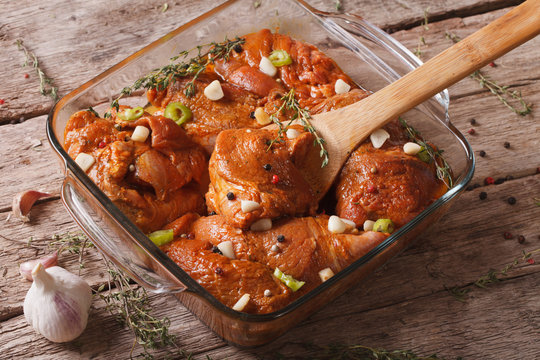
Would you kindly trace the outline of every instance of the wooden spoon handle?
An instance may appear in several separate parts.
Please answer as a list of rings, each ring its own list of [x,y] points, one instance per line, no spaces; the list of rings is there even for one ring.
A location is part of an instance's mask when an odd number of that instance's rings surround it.
[[[528,0],[493,22],[449,48],[408,74],[365,99],[357,103],[338,110],[341,114],[336,113],[332,115],[340,117],[339,128],[334,129],[341,133],[337,136],[348,140],[350,146],[354,146],[367,137],[370,133],[453,84],[497,58],[536,36],[540,33],[540,0]],[[324,120],[326,114],[320,114]],[[330,116],[334,111],[326,113]]]

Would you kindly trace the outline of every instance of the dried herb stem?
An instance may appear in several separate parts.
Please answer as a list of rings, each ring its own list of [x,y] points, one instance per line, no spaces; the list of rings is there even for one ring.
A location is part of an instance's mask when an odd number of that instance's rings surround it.
[[[22,66],[24,67],[29,66],[35,69],[40,81],[40,85],[39,90],[42,95],[51,97],[54,101],[58,100],[57,88],[53,84],[53,80],[46,75],[39,65],[38,59],[36,55],[28,50],[21,39],[17,39],[16,42],[18,49],[24,52],[25,56],[25,61]]]
[[[439,357],[435,354],[426,357],[420,356],[409,350],[390,350],[379,349],[367,346],[361,345],[331,344],[329,345],[317,345],[312,343],[292,342],[288,344],[299,346],[314,353],[309,355],[309,359],[326,360],[341,359],[376,360],[444,360],[443,358]],[[280,359],[287,359],[287,356],[281,356]],[[300,358],[297,356],[293,356],[292,358]]]
[[[488,89],[491,93],[497,97],[499,101],[512,111],[520,116],[524,116],[528,114],[532,111],[532,105],[524,100],[520,91],[510,91],[508,86],[502,86],[482,73],[479,69],[470,75],[470,77],[478,82],[482,88]],[[446,38],[456,43],[461,40],[457,35],[446,32]],[[520,102],[520,108],[515,107],[514,105],[510,104],[510,99]]]
[[[269,143],[268,151],[274,143],[282,140],[285,133],[289,127],[294,121],[299,120],[304,128],[304,130],[310,132],[315,137],[314,146],[319,146],[320,150],[319,155],[323,159],[321,167],[325,167],[329,162],[328,152],[325,147],[325,142],[323,138],[321,138],[313,126],[310,121],[312,119],[309,110],[301,107],[295,96],[295,91],[293,87],[290,91],[281,98],[282,103],[278,109],[274,113],[270,115],[270,118],[279,128],[277,136]],[[279,118],[279,114],[285,113],[288,112],[292,112],[292,116],[284,127]]]
[[[420,60],[423,54],[422,50],[422,46],[426,45],[425,37],[422,34],[419,38],[418,43],[416,48],[413,52]],[[429,7],[424,10],[423,20],[421,26],[422,24],[423,30],[424,32],[429,30],[428,21],[428,17]]]
[[[228,60],[233,49],[244,44],[245,39],[237,37],[233,40],[226,39],[220,43],[213,42],[208,44],[198,46],[181,52],[176,56],[170,59],[170,64],[154,70],[145,76],[137,80],[130,86],[123,88],[119,96],[111,102],[111,108],[119,109],[119,100],[124,96],[129,96],[135,91],[142,88],[149,89],[163,90],[178,78],[191,77],[191,80],[186,84],[184,92],[187,97],[193,96],[196,90],[195,83],[200,74],[207,70],[209,65],[220,59]],[[188,56],[195,51],[198,54],[188,60]],[[105,117],[110,117],[110,113],[106,113]],[[180,58],[181,61],[177,62]]]
[[[430,160],[436,167],[436,174],[439,179],[444,182],[449,189],[453,187],[453,181],[451,173],[451,169],[449,165],[445,159],[442,155],[444,151],[433,148],[433,146],[426,142],[419,132],[407,123],[404,119],[400,117],[399,119],[402,126],[406,131],[409,139],[415,142],[422,147],[421,153],[424,152]]]

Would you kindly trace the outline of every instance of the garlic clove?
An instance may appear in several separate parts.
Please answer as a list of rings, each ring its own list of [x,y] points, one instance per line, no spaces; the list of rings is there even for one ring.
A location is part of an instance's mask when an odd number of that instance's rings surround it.
[[[38,263],[32,271],[33,282],[25,298],[23,307],[26,320],[37,332],[49,340],[55,342],[66,342],[77,338],[84,330],[87,324],[88,314],[92,299],[91,288],[83,279],[58,266],[45,269],[42,263]]]
[[[390,136],[390,135],[386,130],[382,129],[377,129],[379,130],[375,130],[370,136],[370,139],[374,148],[378,149],[378,148],[382,147],[382,146]]]
[[[57,265],[58,261],[58,250],[52,253],[41,258],[27,261],[20,264],[19,267],[20,274],[28,281],[33,281],[32,272],[35,267],[37,263],[41,263],[45,269]]]
[[[28,215],[32,207],[36,201],[44,197],[48,197],[53,195],[46,193],[32,190],[28,190],[19,193],[14,196],[12,203],[12,208],[13,214],[24,222],[30,221]]]

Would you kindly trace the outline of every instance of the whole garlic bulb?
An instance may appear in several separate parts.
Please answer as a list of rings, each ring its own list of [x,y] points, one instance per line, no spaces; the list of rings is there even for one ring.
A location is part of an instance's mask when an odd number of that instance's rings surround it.
[[[77,338],[83,331],[87,324],[89,310],[92,298],[91,288],[83,279],[56,265],[47,269],[39,262],[32,271],[33,283],[25,298],[24,305],[24,314],[27,321],[35,330],[49,340],[55,342],[66,342]]]

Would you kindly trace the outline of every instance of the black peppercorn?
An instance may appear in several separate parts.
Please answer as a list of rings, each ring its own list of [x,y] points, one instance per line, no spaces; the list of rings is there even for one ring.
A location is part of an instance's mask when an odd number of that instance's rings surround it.
[[[213,216],[217,214],[215,211],[212,211],[207,215],[212,216]]]
[[[481,186],[481,185],[477,183],[473,185],[474,190],[475,189]]]
[[[485,157],[486,156],[486,152],[483,150],[482,149],[479,153],[479,154],[481,157]]]
[[[239,44],[235,45],[234,48],[235,52],[240,53],[243,51],[243,47]]]
[[[504,147],[508,149],[509,147],[510,149],[510,143],[508,142],[504,142]]]
[[[507,180],[504,178],[499,178],[495,180],[494,184],[498,185],[503,183]]]
[[[466,191],[472,191],[474,188],[474,186],[470,185],[466,188]]]
[[[234,200],[235,198],[235,196],[233,192],[228,192],[227,195],[226,194],[228,200]]]
[[[485,200],[487,197],[487,193],[485,192],[480,192],[479,196],[480,200]]]
[[[250,114],[250,118],[255,119],[255,113],[253,110]]]
[[[217,254],[223,255],[223,254],[220,249],[216,246],[213,246],[212,248],[212,252],[215,253],[219,253]]]
[[[223,269],[220,267],[216,267],[215,269],[215,273],[219,275],[223,274]]]
[[[517,201],[515,197],[509,197],[507,200],[507,202],[511,205],[517,204],[516,203]]]
[[[517,239],[520,244],[523,244],[525,241],[526,240],[524,236],[523,235],[519,235]]]
[[[503,235],[504,238],[507,239],[512,239],[513,237],[513,235],[509,232],[504,232]]]
[[[473,117],[470,121],[470,124],[474,126],[475,125],[478,123],[476,121]]]
[[[285,240],[285,236],[283,235],[278,235],[277,237],[277,241],[279,242],[283,242]]]
[[[264,170],[269,171],[273,168],[272,167],[270,164],[264,164],[263,166]]]

